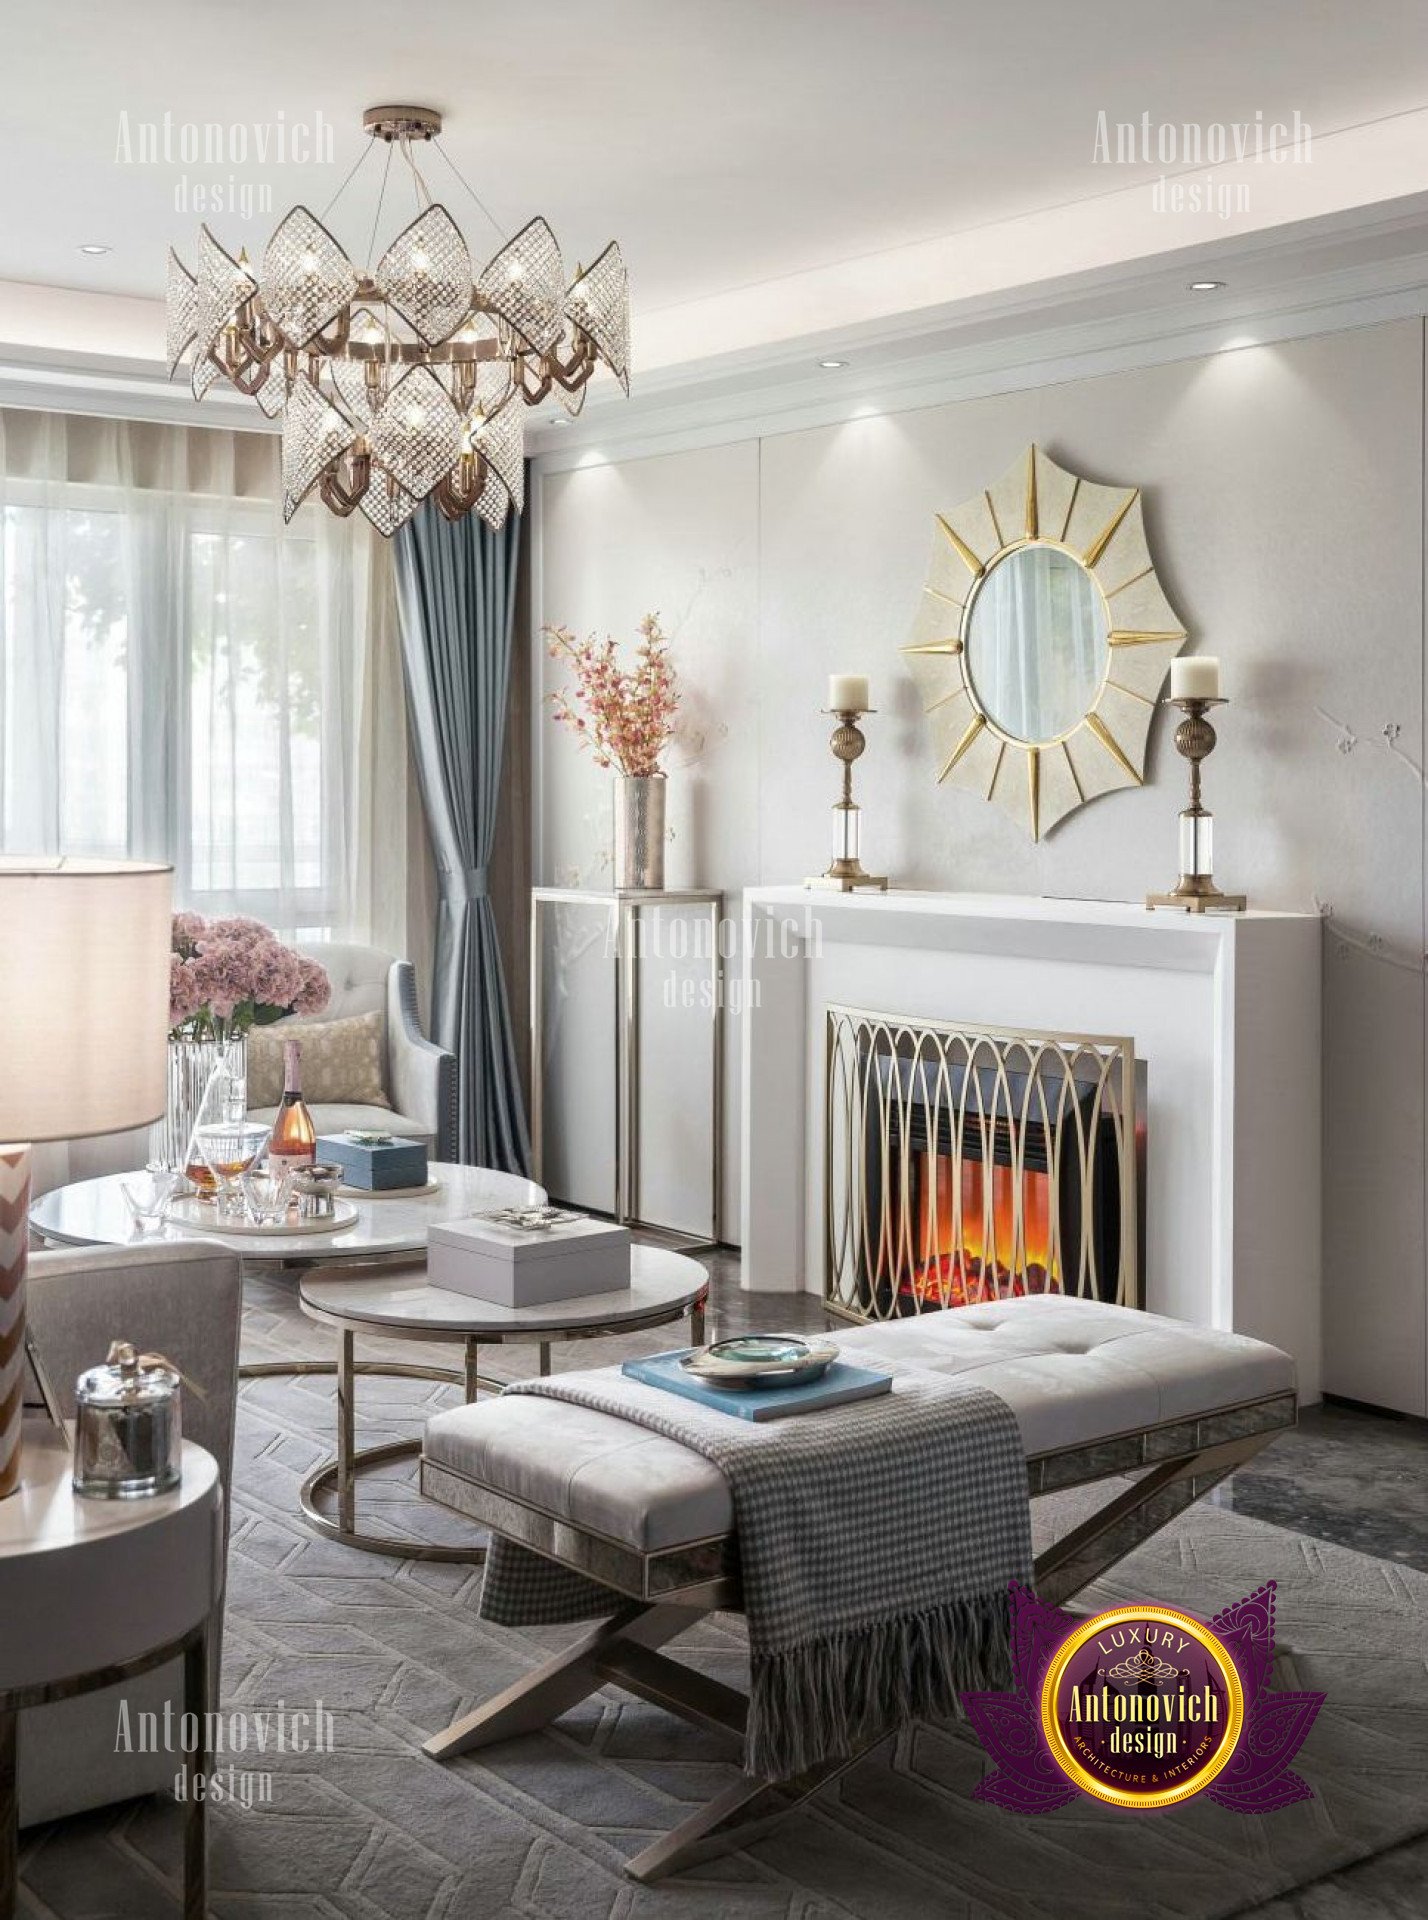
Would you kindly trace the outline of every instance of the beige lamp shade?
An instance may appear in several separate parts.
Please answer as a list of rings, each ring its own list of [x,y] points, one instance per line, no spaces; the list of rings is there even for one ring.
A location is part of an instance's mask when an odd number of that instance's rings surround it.
[[[0,1142],[32,1143],[111,1132],[154,1122],[165,1109],[170,960],[171,869],[165,866],[81,860],[0,859]]]

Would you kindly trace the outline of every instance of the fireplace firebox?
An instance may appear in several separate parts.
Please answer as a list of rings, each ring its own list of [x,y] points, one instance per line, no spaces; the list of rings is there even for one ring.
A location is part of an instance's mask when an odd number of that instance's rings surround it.
[[[835,1005],[828,1010],[826,1106],[826,1303],[849,1318],[882,1319],[1030,1293],[1063,1293],[1139,1306],[1144,1252],[1145,1069],[1128,1038],[1034,1032],[901,1019]]]

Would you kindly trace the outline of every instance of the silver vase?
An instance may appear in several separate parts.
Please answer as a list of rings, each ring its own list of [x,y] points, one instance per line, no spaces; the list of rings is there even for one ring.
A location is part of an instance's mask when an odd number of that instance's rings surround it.
[[[661,890],[664,886],[665,820],[666,781],[664,775],[646,776],[617,776],[615,796],[615,885],[618,890]]]
[[[166,1108],[158,1157],[166,1169],[180,1174],[186,1170],[193,1131],[209,1080],[218,1064],[225,1061],[234,1077],[246,1081],[246,1035],[223,1041],[212,1039],[171,1039],[168,1044],[168,1079]]]

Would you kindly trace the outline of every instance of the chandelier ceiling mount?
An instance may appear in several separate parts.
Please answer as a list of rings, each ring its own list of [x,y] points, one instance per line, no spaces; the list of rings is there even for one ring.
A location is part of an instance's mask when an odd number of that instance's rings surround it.
[[[443,131],[443,116],[439,110],[423,106],[399,105],[383,105],[369,108],[363,114],[363,129],[371,136],[391,143],[407,139],[433,140]]]

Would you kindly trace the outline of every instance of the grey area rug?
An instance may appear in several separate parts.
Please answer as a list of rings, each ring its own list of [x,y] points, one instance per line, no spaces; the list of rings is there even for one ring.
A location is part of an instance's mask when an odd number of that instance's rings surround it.
[[[335,1411],[330,1377],[251,1381],[242,1394],[225,1660],[226,1706],[327,1705],[336,1716],[333,1753],[273,1760],[271,1804],[215,1808],[211,1823],[213,1913],[226,1917],[350,1916],[352,1920],[452,1920],[517,1914],[536,1920],[834,1920],[1099,1920],[1108,1913],[1195,1920],[1252,1911],[1283,1920],[1428,1912],[1427,1848],[1409,1846],[1353,1869],[1428,1828],[1428,1576],[1202,1505],[1084,1596],[1098,1605],[1155,1598],[1207,1614],[1273,1576],[1280,1584],[1281,1685],[1323,1689],[1330,1697],[1299,1761],[1316,1800],[1252,1820],[1199,1801],[1164,1815],[1134,1816],[1082,1802],[1037,1820],[1004,1813],[970,1799],[987,1761],[964,1730],[920,1728],[876,1751],[750,1850],[648,1889],[625,1880],[620,1862],[735,1777],[735,1747],[613,1691],[587,1702],[547,1731],[440,1767],[419,1753],[421,1739],[522,1674],[570,1636],[565,1628],[518,1634],[482,1625],[474,1612],[480,1569],[373,1557],[314,1538],[295,1513],[299,1481],[329,1451]],[[22,1911],[59,1920],[166,1920],[177,1911],[180,1835],[176,1809],[149,1799],[26,1835]],[[300,1319],[289,1280],[250,1281],[247,1355],[330,1354],[332,1336]],[[364,1484],[362,1523],[460,1539],[460,1522],[417,1497],[405,1463]],[[362,1442],[409,1434],[450,1389],[367,1377],[358,1384]],[[742,1686],[740,1623],[719,1616],[676,1643],[679,1654]],[[616,1358],[630,1343],[558,1348],[557,1367]],[[529,1371],[520,1348],[496,1353],[493,1378]]]

